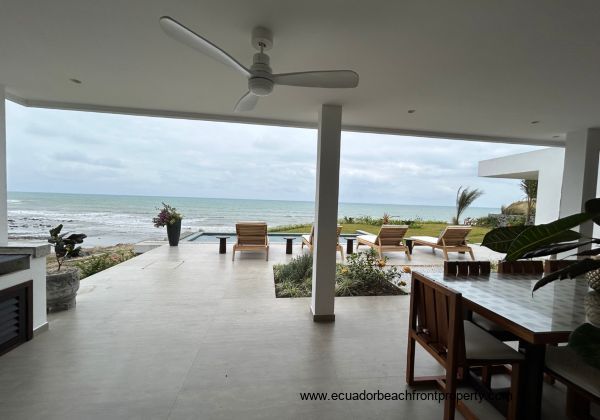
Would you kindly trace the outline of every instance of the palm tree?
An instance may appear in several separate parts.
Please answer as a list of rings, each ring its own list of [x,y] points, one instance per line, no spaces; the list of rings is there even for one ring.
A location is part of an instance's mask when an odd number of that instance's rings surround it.
[[[527,204],[526,223],[529,224],[531,216],[534,212],[536,203],[537,196],[538,182],[537,180],[523,179],[522,178],[520,186],[521,190],[525,193],[526,197]]]
[[[481,196],[484,192],[478,189],[471,190],[468,188],[464,188],[460,186],[457,192],[456,201],[456,215],[453,219],[453,224],[458,224],[461,222],[459,220],[461,215],[475,200]]]

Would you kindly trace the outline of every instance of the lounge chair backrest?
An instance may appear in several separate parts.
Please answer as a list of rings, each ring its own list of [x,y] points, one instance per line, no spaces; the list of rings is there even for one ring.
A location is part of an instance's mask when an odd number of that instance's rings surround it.
[[[310,244],[313,245],[314,233],[314,224],[311,228],[311,231],[309,241]],[[342,227],[341,225],[337,225],[337,243],[339,246],[339,238],[341,233]]]
[[[424,346],[429,346],[433,352],[439,354],[444,365],[448,357],[459,357],[459,360],[464,360],[464,334],[462,326],[462,298],[460,294],[438,283],[425,279],[417,278],[413,275],[411,292],[409,322],[409,328],[425,339]]]
[[[375,242],[383,246],[394,246],[401,245],[402,241],[408,230],[408,225],[382,225]]]
[[[267,224],[264,222],[241,222],[236,224],[237,242],[240,245],[267,245]]]
[[[527,261],[500,261],[498,265],[498,273],[507,274],[542,274],[544,271],[544,265],[543,261],[539,260],[531,260]]]
[[[438,245],[455,246],[466,245],[466,238],[470,232],[472,228],[469,226],[447,226],[444,230],[440,235],[438,239]]]

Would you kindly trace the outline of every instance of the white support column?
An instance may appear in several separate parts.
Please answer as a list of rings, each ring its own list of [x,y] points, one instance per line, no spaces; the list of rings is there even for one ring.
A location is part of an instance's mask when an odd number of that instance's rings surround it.
[[[560,218],[578,213],[584,210],[585,201],[596,197],[598,176],[598,169],[600,149],[600,128],[591,128],[574,132],[568,133],[566,142],[560,206]],[[590,237],[593,233],[593,223],[589,222],[581,226],[580,233]]]
[[[6,120],[5,97],[5,87],[0,84],[0,245],[6,245],[8,241],[8,226],[7,203],[7,166],[6,143]]]
[[[335,320],[334,309],[335,287],[338,202],[342,107],[333,105],[322,105],[319,117],[317,156],[316,189],[315,210],[313,267],[311,308],[314,322],[331,322]]]

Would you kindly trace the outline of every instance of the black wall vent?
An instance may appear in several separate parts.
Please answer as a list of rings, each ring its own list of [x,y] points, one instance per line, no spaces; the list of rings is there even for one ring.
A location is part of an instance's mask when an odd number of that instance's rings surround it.
[[[32,338],[33,334],[33,301],[32,297],[33,285],[33,281],[28,281],[4,290],[0,290],[0,355],[4,354],[15,347]]]

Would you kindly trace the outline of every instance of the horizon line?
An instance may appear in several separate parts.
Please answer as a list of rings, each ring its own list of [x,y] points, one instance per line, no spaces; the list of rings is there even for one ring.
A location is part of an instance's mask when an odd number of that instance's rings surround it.
[[[75,195],[90,196],[102,196],[125,197],[141,197],[165,199],[163,198],[198,199],[233,200],[258,201],[292,202],[305,203],[313,203],[316,201],[302,200],[287,200],[275,199],[253,198],[219,197],[182,196],[156,195],[130,194],[124,194],[90,193],[57,192],[49,191],[22,191],[8,190],[7,193],[20,193],[43,194]],[[455,204],[443,205],[423,204],[419,203],[415,204],[397,203],[355,202],[338,201],[338,204],[380,205],[418,206],[431,207],[455,207]],[[469,206],[472,208],[493,209],[500,208],[499,206]]]

